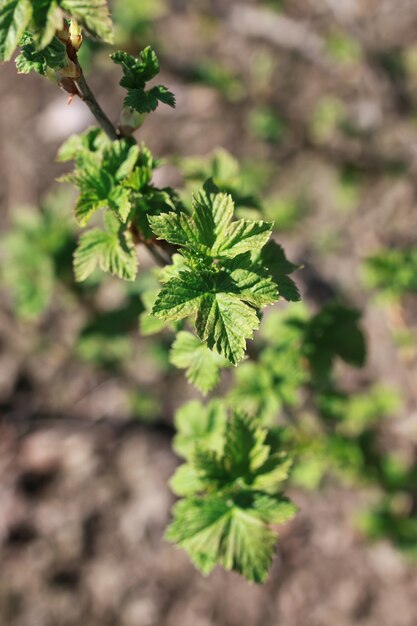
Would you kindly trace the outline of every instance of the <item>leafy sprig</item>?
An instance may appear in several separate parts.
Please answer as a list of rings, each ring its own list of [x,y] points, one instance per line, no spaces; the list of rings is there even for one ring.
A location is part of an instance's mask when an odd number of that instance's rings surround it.
[[[120,84],[127,92],[118,128],[108,119],[85,80],[76,54],[82,41],[81,27],[105,42],[112,40],[112,25],[106,0],[0,0],[0,60],[10,60],[18,44],[22,50],[16,60],[19,73],[35,72],[56,79],[72,96],[81,96],[104,130],[92,129],[69,139],[59,151],[59,161],[74,161],[74,170],[60,179],[73,184],[80,190],[74,213],[79,226],[84,227],[95,221],[94,227],[81,235],[74,256],[75,279],[85,281],[97,268],[133,282],[138,270],[136,246],[143,243],[158,261],[167,266],[161,272],[162,287],[154,301],[146,332],[153,332],[167,322],[176,322],[194,316],[197,337],[181,329],[172,348],[171,359],[204,394],[219,382],[220,368],[243,359],[247,341],[258,327],[261,309],[277,300],[280,295],[292,301],[300,296],[289,275],[296,268],[287,261],[281,248],[269,240],[273,224],[260,220],[235,219],[233,198],[209,180],[194,198],[191,215],[186,211],[174,189],[155,187],[152,175],[158,163],[145,145],[139,146],[131,135],[143,122],[143,116],[155,110],[160,102],[175,107],[175,97],[164,85],[148,86],[159,72],[159,61],[150,46],[136,58],[120,50],[111,57],[124,70]],[[293,462],[276,435],[263,427],[253,418],[236,411],[228,421],[224,403],[220,402],[203,407],[197,403],[184,408],[177,418],[179,432],[174,445],[188,460],[173,477],[174,490],[185,498],[178,503],[167,536],[184,548],[202,571],[208,573],[217,564],[238,571],[254,582],[264,581],[273,557],[276,534],[271,527],[293,517],[296,508],[282,496],[281,487]],[[31,240],[32,233],[43,235],[43,224],[37,224],[18,239],[16,265],[26,269],[24,288],[17,295],[27,316],[39,312],[49,303],[58,263],[51,263],[48,256],[59,255],[61,247],[44,248]],[[89,328],[78,354],[87,360],[111,366],[130,353],[124,340],[107,343],[107,356],[102,354],[102,336]],[[135,315],[144,310],[138,298]],[[40,298],[32,283],[42,286]]]
[[[280,441],[253,419],[239,413],[234,413],[228,422],[223,409],[215,405],[203,409],[194,403],[179,413],[176,422],[179,433],[176,440],[176,449],[186,456],[187,462],[178,469],[171,482],[173,490],[184,497],[174,506],[174,519],[167,531],[167,538],[184,549],[199,569],[206,575],[218,564],[229,570],[235,570],[252,582],[263,582],[267,576],[275,551],[276,533],[271,527],[286,522],[295,515],[296,507],[282,495],[282,486],[288,475],[292,461],[291,456],[281,449]],[[197,421],[198,411],[203,419]],[[191,439],[195,445],[186,444]]]
[[[140,53],[139,59],[125,52],[119,51],[111,55],[112,61],[122,67],[123,76],[119,84],[126,89],[128,93],[124,101],[124,106],[141,114],[151,113],[156,110],[160,102],[166,104],[174,108],[176,103],[174,94],[162,85],[157,85],[146,90],[147,83],[158,75],[160,68],[158,59],[153,49],[149,46]]]
[[[151,228],[159,239],[163,239],[179,247],[183,261],[179,269],[164,285],[154,305],[153,314],[162,319],[175,320],[195,314],[195,325],[198,337],[211,348],[235,365],[243,358],[247,339],[253,337],[253,332],[259,325],[258,309],[272,303],[278,299],[277,286],[259,260],[253,260],[252,255],[260,252],[271,234],[271,224],[260,221],[241,220],[233,221],[234,204],[230,195],[220,192],[210,179],[199,194],[194,198],[192,215],[172,212],[149,218]]]

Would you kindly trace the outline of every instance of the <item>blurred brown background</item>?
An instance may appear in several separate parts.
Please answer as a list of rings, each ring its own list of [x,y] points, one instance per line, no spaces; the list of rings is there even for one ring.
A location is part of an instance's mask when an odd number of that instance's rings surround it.
[[[177,462],[170,448],[173,410],[194,394],[181,373],[170,370],[162,347],[140,337],[134,323],[123,353],[126,357],[118,370],[106,367],[77,343],[87,313],[58,288],[48,311],[33,323],[17,319],[8,287],[2,287],[0,311],[0,623],[5,626],[218,626],[415,626],[417,622],[417,569],[386,541],[371,544],[360,535],[352,521],[363,493],[333,484],[317,494],[294,490],[292,495],[302,511],[283,531],[272,573],[264,587],[251,586],[236,575],[217,570],[206,580],[193,568],[184,554],[162,540],[173,498],[166,483]],[[349,386],[363,389],[370,380],[396,388],[404,406],[388,437],[409,454],[417,442],[417,360],[412,341],[405,353],[392,338],[396,331],[416,332],[417,308],[412,296],[401,306],[382,307],[362,284],[362,261],[381,246],[411,245],[416,242],[417,106],[417,3],[413,0],[205,0],[114,0],[118,45],[134,53],[151,42],[160,56],[163,82],[177,94],[177,110],[160,107],[137,133],[158,157],[206,155],[221,145],[246,165],[248,177],[256,178],[290,259],[305,265],[296,278],[305,299],[314,309],[332,293],[341,293],[364,311],[363,325],[369,342],[368,366],[359,374],[346,374]],[[36,207],[64,168],[53,161],[60,144],[69,134],[83,130],[93,121],[79,100],[67,107],[65,94],[39,76],[18,77],[13,63],[0,67],[0,229],[9,232],[14,211],[23,206]],[[93,44],[84,51],[89,80],[108,114],[116,121],[123,93],[118,85],[119,71],[107,61],[108,50]],[[115,308],[121,297],[116,280],[101,284],[95,304],[103,314]],[[181,184],[181,179],[171,161],[160,170],[158,184]],[[70,216],[70,206],[64,197],[62,211]]]

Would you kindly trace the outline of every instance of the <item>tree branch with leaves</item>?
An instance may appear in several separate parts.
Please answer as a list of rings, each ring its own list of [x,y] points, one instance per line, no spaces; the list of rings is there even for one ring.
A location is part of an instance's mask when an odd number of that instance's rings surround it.
[[[164,85],[148,85],[159,75],[159,59],[149,46],[136,57],[118,50],[110,58],[123,69],[120,85],[127,91],[117,125],[108,118],[88,85],[78,59],[84,33],[107,43],[113,43],[111,17],[105,0],[0,0],[0,60],[9,61],[19,47],[16,65],[19,73],[35,72],[57,82],[71,97],[81,97],[96,119],[99,126],[69,138],[59,150],[58,161],[74,163],[72,171],[60,179],[75,186],[80,191],[74,210],[77,224],[86,230],[80,237],[74,256],[75,280],[84,282],[97,268],[127,281],[134,281],[140,271],[136,247],[142,245],[149,249],[159,266],[160,288],[149,315],[160,325],[175,322],[178,333],[173,349],[173,362],[187,370],[187,378],[206,394],[218,383],[220,368],[238,364],[245,356],[247,342],[258,328],[262,309],[282,298],[292,301],[299,299],[299,292],[289,275],[297,268],[287,260],[281,247],[271,239],[272,223],[236,218],[234,198],[209,178],[193,199],[191,213],[183,204],[175,189],[156,187],[152,176],[159,163],[144,144],[139,145],[132,135],[160,104],[175,107],[175,96]],[[178,434],[173,446],[186,460],[172,479],[173,490],[182,498],[174,510],[174,518],[166,537],[185,549],[199,569],[206,574],[217,564],[239,572],[252,581],[264,581],[273,557],[276,540],[275,526],[293,517],[296,509],[281,493],[293,460],[275,431],[262,426],[258,418],[234,411],[229,419],[223,400],[214,406],[195,404],[177,416]],[[184,321],[195,330],[195,335],[183,329]]]

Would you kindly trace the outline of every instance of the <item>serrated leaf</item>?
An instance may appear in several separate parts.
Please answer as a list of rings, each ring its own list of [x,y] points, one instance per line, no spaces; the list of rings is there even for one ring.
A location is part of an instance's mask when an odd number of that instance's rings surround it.
[[[256,311],[233,294],[221,293],[207,293],[202,298],[199,304],[196,321],[196,329],[199,337],[206,342],[210,349],[216,349],[218,353],[223,354],[234,366],[245,356],[246,340],[253,338],[253,331],[259,327],[259,320]]]
[[[0,0],[0,61],[6,61],[10,60],[32,16],[32,2],[29,0]]]
[[[121,230],[117,233],[93,229],[81,235],[78,245],[74,255],[74,268],[77,281],[84,281],[98,266],[103,272],[108,272],[123,279],[133,281],[136,276],[138,263],[135,249],[127,234]]]
[[[241,298],[256,307],[261,308],[278,300],[278,293],[276,285],[268,275],[264,268],[260,265],[252,262],[250,253],[244,253],[223,264],[223,268],[227,271],[230,278],[238,290]]]
[[[215,350],[234,364],[243,358],[246,345],[246,339],[252,338],[253,332],[259,325],[259,321],[256,311],[250,306],[241,300],[238,290],[234,293],[229,293],[225,291],[228,287],[224,276],[207,273],[180,272],[179,277],[173,279],[164,285],[155,303],[153,312],[158,318],[176,320],[197,313],[195,325],[199,338],[207,343],[208,347]]]
[[[108,206],[108,199],[113,187],[113,183],[109,174],[105,170],[98,171],[91,169],[79,173],[76,179],[76,183],[79,187],[81,192],[75,208],[75,214],[77,222],[81,226],[85,226],[96,211],[101,208]]]
[[[155,77],[159,72],[159,62],[157,56],[151,47],[147,47],[140,54],[138,59],[125,52],[119,51],[111,55],[113,61],[121,66],[123,70],[123,76],[119,84],[126,89],[128,93],[124,101],[124,106],[141,114],[149,113],[155,110],[160,102],[164,103],[175,108],[175,96],[165,87],[161,85],[155,86],[148,90],[145,89],[147,82]]]
[[[164,239],[193,253],[215,259],[226,258],[232,258],[245,252],[260,250],[270,237],[272,225],[268,222],[245,220],[232,221],[234,204],[231,196],[220,192],[210,179],[205,185],[203,190],[193,199],[193,213],[191,217],[183,213],[170,213],[150,218],[151,227],[158,238]]]
[[[130,194],[129,190],[119,186],[113,188],[110,192],[108,196],[108,205],[110,209],[112,209],[119,218],[122,223],[126,223],[130,213],[132,206],[130,199]]]
[[[155,77],[159,73],[160,69],[159,62],[156,54],[152,48],[148,45],[140,54],[138,59],[125,52],[119,50],[110,56],[114,62],[122,67],[123,71],[123,76],[121,85],[127,89],[140,89],[144,88],[146,83]]]
[[[227,366],[227,362],[223,357],[209,349],[200,339],[188,332],[184,331],[178,333],[170,352],[170,362],[178,368],[186,369],[186,377],[198,390],[205,395],[210,391],[218,384],[221,372],[221,368]]]
[[[37,51],[33,42],[32,36],[26,32],[23,36],[19,43],[21,52],[16,59],[16,65],[18,73],[26,74],[34,71],[42,75],[46,74],[48,68],[55,69],[64,67],[66,63],[66,49],[63,43],[55,36],[49,45],[41,51]]]
[[[178,503],[174,509],[174,521],[168,529],[166,536],[168,540],[174,541],[188,553],[191,559],[204,574],[209,574],[217,563],[228,570],[235,570],[251,581],[260,583],[265,580],[274,555],[276,536],[258,516],[249,507],[243,508],[216,496],[204,498],[190,497]]]
[[[204,489],[204,484],[200,479],[197,471],[194,466],[188,463],[184,463],[178,467],[169,481],[169,485],[172,490],[177,496],[182,497],[194,495]]]
[[[102,166],[116,181],[120,181],[130,175],[138,161],[140,153],[139,148],[134,140],[122,139],[111,143],[104,148]]]
[[[179,450],[187,455],[188,462],[177,470],[171,482],[173,490],[186,497],[174,507],[174,519],[167,532],[167,538],[182,547],[201,571],[207,575],[217,564],[242,574],[251,581],[262,582],[266,577],[273,558],[276,536],[270,524],[280,524],[292,518],[297,508],[279,493],[280,484],[287,477],[291,459],[289,455],[280,448],[280,439],[264,428],[260,427],[257,421],[241,414],[234,414],[224,430],[223,420],[221,435],[213,450],[207,445],[204,421],[202,436],[198,437],[199,417],[202,406],[191,402],[177,417],[177,427],[181,430],[176,440],[186,445]],[[193,444],[195,428],[197,432],[198,445]]]
[[[112,23],[107,1],[103,0],[60,0],[60,6],[73,17],[93,35],[110,44],[114,41]]]
[[[174,108],[176,103],[174,94],[165,87],[161,85],[158,85],[147,91],[143,89],[129,89],[128,94],[124,100],[124,106],[132,109],[141,114],[150,113],[156,110],[160,101]]]
[[[195,312],[207,288],[207,284],[204,279],[190,272],[180,272],[179,277],[171,280],[161,290],[154,305],[152,313],[162,319],[176,320],[181,319]]]

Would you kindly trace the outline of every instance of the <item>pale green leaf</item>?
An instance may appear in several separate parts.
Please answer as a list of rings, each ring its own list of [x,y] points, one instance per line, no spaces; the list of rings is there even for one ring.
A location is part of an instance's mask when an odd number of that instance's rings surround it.
[[[191,497],[179,502],[174,509],[174,520],[166,532],[167,539],[176,543],[186,551],[191,559],[204,574],[210,573],[216,564],[222,565],[225,569],[237,571],[251,581],[260,583],[265,580],[275,552],[276,536],[260,518],[249,508],[240,507],[233,501],[213,495],[205,498]]]
[[[205,395],[215,387],[219,381],[221,372],[221,368],[227,366],[227,362],[223,357],[209,349],[199,338],[186,331],[181,331],[177,336],[170,353],[170,362],[178,368],[186,369],[186,377],[195,387]]]
[[[103,272],[108,272],[121,278],[127,280],[134,280],[136,276],[138,263],[135,249],[133,244],[129,239],[127,234],[120,231],[119,233],[102,231],[98,229],[93,229],[81,235],[78,246],[74,255],[74,268],[77,281],[84,281],[98,266]]]
[[[130,194],[129,190],[119,186],[112,188],[108,196],[108,205],[110,209],[112,209],[119,218],[122,223],[126,223],[130,213],[132,206],[130,199]]]

